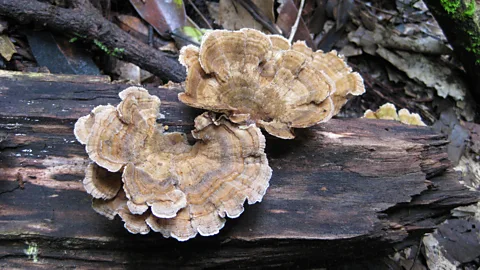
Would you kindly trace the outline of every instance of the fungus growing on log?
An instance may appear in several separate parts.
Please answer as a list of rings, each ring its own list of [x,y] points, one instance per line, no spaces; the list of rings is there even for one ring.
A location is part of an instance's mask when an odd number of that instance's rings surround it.
[[[195,118],[195,129],[192,133],[194,138],[199,140],[193,147],[187,143],[185,135],[180,133],[164,133],[164,129],[156,123],[160,102],[156,96],[150,96],[146,90],[136,87],[130,87],[118,94],[122,100],[118,106],[99,106],[93,109],[90,115],[82,117],[76,122],[74,132],[79,142],[86,145],[86,151],[93,162],[87,168],[84,183],[86,191],[94,197],[93,208],[99,213],[111,219],[118,214],[125,223],[125,227],[132,233],[146,234],[152,229],[161,233],[166,237],[173,237],[182,241],[190,239],[198,233],[202,235],[212,235],[218,233],[225,223],[225,217],[236,218],[243,212],[243,205],[246,200],[251,204],[261,201],[272,173],[264,152],[265,139],[260,130],[254,126],[242,128],[222,117],[218,118],[212,113],[205,113]]]
[[[395,120],[408,125],[427,126],[422,120],[419,114],[415,113],[410,113],[410,111],[406,109],[402,109],[397,112],[396,106],[390,103],[385,103],[387,104],[381,105],[379,109],[374,112],[370,110],[365,111],[364,118],[374,119]]]
[[[275,35],[267,35],[252,29],[243,29],[239,31],[216,30],[208,32],[204,35],[200,48],[192,45],[181,48],[180,61],[187,69],[185,92],[179,94],[179,99],[188,106],[224,113],[235,123],[246,124],[255,123],[274,136],[285,139],[294,139],[293,128],[303,128],[327,121],[333,116],[338,113],[349,97],[362,94],[365,90],[361,76],[350,68],[336,51],[325,53],[321,51],[314,52],[302,42],[297,42],[292,45],[285,38]]]

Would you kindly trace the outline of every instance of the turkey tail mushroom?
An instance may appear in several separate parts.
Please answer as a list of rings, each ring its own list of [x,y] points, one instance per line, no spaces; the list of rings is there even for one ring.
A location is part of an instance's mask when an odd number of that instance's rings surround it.
[[[297,42],[292,45],[283,37],[276,35],[267,35],[252,29],[242,29],[238,31],[217,30],[208,32],[203,38],[200,48],[190,45],[181,49],[180,61],[187,69],[185,92],[179,94],[179,100],[190,106],[227,114],[230,120],[237,123],[247,123],[253,121],[272,135],[285,139],[294,139],[293,128],[303,128],[327,121],[333,116],[338,113],[349,97],[363,94],[365,90],[361,76],[349,68],[343,58],[334,51],[327,53],[320,51],[314,52],[302,42]]]
[[[231,122],[223,116],[218,117],[212,113],[205,113],[195,118],[195,129],[192,133],[197,142],[191,147],[187,142],[184,134],[176,133],[163,133],[163,129],[156,124],[156,117],[159,111],[160,100],[143,89],[136,87],[132,87],[120,92],[121,103],[117,106],[100,106],[93,109],[90,115],[82,117],[76,122],[74,132],[79,142],[86,145],[87,154],[93,161],[87,168],[84,183],[85,190],[94,197],[92,207],[99,213],[111,219],[119,214],[129,232],[145,234],[152,230],[160,232],[166,237],[173,237],[181,241],[187,240],[199,234],[205,236],[216,234],[225,224],[225,217],[236,218],[243,212],[245,200],[250,204],[261,201],[268,187],[272,171],[269,166],[265,153],[265,138],[256,126],[243,127]]]

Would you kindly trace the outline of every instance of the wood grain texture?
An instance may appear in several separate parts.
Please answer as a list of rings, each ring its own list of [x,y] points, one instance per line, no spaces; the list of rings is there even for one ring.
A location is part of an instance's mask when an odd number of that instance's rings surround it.
[[[28,77],[20,80],[0,76],[0,133],[6,133],[8,138],[0,143],[0,267],[41,268],[49,269],[54,266],[111,267],[196,267],[291,266],[314,267],[334,264],[350,256],[367,257],[390,251],[397,245],[406,245],[424,232],[430,231],[448,216],[453,207],[470,204],[478,200],[478,194],[465,190],[458,182],[460,175],[447,170],[446,138],[426,128],[406,126],[397,122],[362,119],[336,119],[309,129],[296,130],[297,139],[281,140],[267,135],[267,155],[274,174],[262,203],[247,207],[244,213],[237,219],[229,220],[217,237],[198,237],[185,243],[163,238],[160,234],[151,233],[146,236],[128,234],[118,219],[110,221],[94,212],[90,205],[90,196],[84,191],[81,183],[88,160],[84,148],[73,137],[73,125],[78,117],[88,114],[95,105],[119,103],[118,93],[127,85],[43,80]],[[201,111],[189,108],[177,101],[177,88],[148,88],[151,94],[158,95],[162,102],[160,111],[166,118],[158,120],[172,131],[191,132],[193,120]],[[27,257],[26,250],[34,244],[38,247],[37,263]]]

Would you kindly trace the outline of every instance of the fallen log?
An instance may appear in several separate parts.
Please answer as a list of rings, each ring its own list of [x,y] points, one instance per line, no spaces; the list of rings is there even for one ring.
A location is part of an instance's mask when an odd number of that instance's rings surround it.
[[[92,77],[49,77],[1,73],[0,78],[0,133],[6,133],[0,147],[0,267],[34,268],[71,267],[130,267],[134,266],[162,268],[183,267],[199,268],[212,267],[268,267],[283,266],[314,267],[336,265],[346,260],[376,257],[417,241],[423,233],[431,231],[449,216],[451,208],[478,202],[478,194],[467,190],[458,183],[460,175],[450,170],[446,152],[446,138],[427,127],[413,127],[390,121],[359,119],[335,119],[312,128],[296,131],[298,137],[293,140],[282,140],[267,136],[267,155],[274,174],[262,203],[246,207],[246,211],[237,219],[229,220],[218,236],[199,237],[183,243],[164,238],[159,234],[131,235],[124,229],[120,220],[110,221],[94,212],[90,205],[90,197],[82,188],[83,172],[88,162],[84,147],[77,142],[72,132],[76,118],[87,114],[96,105],[119,103],[118,93],[127,85],[103,83]],[[190,108],[177,101],[178,88],[149,88],[150,93],[159,96],[162,101],[160,112],[166,117],[158,121],[169,127],[169,131],[189,132],[192,128],[193,120],[201,111]]]

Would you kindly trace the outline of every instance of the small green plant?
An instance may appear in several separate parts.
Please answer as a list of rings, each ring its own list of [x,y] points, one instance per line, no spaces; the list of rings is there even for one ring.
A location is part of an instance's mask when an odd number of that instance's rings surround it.
[[[456,14],[457,10],[460,6],[461,3],[460,0],[440,0],[441,4],[445,10],[448,14],[452,14],[452,15]]]
[[[124,52],[124,49],[122,48],[115,48],[112,50],[111,50],[105,45],[101,42],[96,39],[93,40],[94,44],[107,54],[112,56],[121,58],[121,56]]]
[[[34,242],[26,242],[27,246],[28,245],[27,249],[24,249],[24,253],[28,256],[28,258],[33,260],[33,262],[38,262],[38,247],[36,243]]]
[[[124,48],[114,48],[113,53],[112,51],[112,56],[122,56],[120,55],[124,53]]]
[[[468,17],[472,17],[474,14],[476,10],[476,2],[475,0],[471,0],[469,4],[467,6],[465,12],[464,10],[464,15]]]
[[[442,6],[449,15],[450,15],[455,19],[466,20],[464,19],[469,18],[473,16],[476,10],[476,0],[470,0],[463,11],[463,12],[459,9],[461,9],[461,0],[440,0]]]

